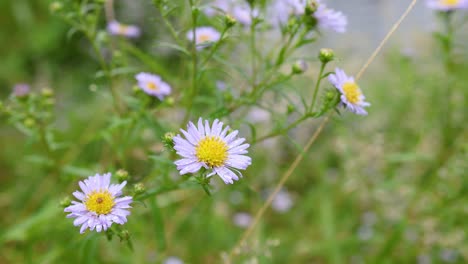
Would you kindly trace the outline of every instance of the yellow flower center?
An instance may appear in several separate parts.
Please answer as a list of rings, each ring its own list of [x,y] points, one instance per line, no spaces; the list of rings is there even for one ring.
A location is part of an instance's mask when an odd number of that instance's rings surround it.
[[[198,37],[198,42],[201,43],[211,41],[211,36],[207,34],[200,34]]]
[[[153,82],[148,82],[147,87],[149,89],[155,91],[159,90],[159,87]]]
[[[457,6],[455,5],[459,4],[460,0],[440,0],[440,3],[446,6]]]
[[[227,158],[228,154],[228,148],[227,144],[218,137],[211,136],[207,136],[201,140],[196,147],[196,156],[199,162],[203,162],[210,167],[217,167],[222,166],[225,162]]]
[[[361,93],[357,84],[353,82],[347,82],[343,84],[343,92],[346,98],[350,103],[355,104],[359,102]]]
[[[93,192],[88,195],[86,201],[84,202],[87,210],[90,211],[97,213],[98,215],[110,213],[112,209],[115,204],[113,196],[106,190],[104,191]]]
[[[127,34],[128,30],[129,30],[129,26],[124,25],[120,25],[118,29],[118,31],[119,33],[124,35]]]

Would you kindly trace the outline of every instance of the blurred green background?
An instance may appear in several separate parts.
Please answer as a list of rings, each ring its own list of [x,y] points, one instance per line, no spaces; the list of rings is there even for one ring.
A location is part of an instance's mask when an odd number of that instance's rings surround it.
[[[437,30],[436,16],[429,16],[421,2],[409,19],[415,23],[405,24],[359,83],[372,105],[369,117],[338,116],[329,124],[286,185],[292,204],[286,212],[269,209],[249,242],[250,247],[234,263],[468,263],[468,213],[468,86],[467,25],[457,28],[455,56],[456,66],[452,72],[446,71],[440,49],[427,28],[417,30],[422,21],[432,20]],[[0,1],[0,101],[6,101],[16,83],[28,83],[38,95],[45,86],[54,90],[53,123],[56,142],[61,142],[51,154],[41,142],[25,135],[21,127],[10,124],[4,114],[0,119],[0,263],[160,263],[169,256],[177,256],[186,263],[222,263],[221,253],[232,248],[244,230],[234,219],[239,211],[254,215],[265,200],[266,195],[299,152],[299,148],[317,127],[318,122],[307,122],[284,137],[265,142],[250,149],[254,162],[241,181],[230,187],[216,182],[216,192],[209,197],[199,188],[163,192],[144,203],[136,202],[125,228],[130,231],[134,247],[133,252],[116,238],[108,242],[105,236],[91,232],[81,235],[62,211],[59,201],[76,189],[79,177],[125,168],[133,177],[128,187],[141,180],[149,189],[172,180],[157,178],[158,172],[174,169],[148,157],[163,149],[159,140],[165,131],[149,120],[144,124],[151,128],[132,136],[125,147],[113,145],[109,140],[111,99],[101,89],[102,80],[98,76],[99,67],[89,43],[82,34],[71,34],[69,25],[49,12],[49,0]],[[369,13],[369,20],[382,22],[374,28],[359,24],[358,12],[350,12],[351,32],[342,36],[329,38],[319,44],[333,47],[340,55],[339,66],[356,71],[401,12],[407,1],[395,1],[395,15],[380,19],[377,13]],[[136,47],[151,51],[153,58],[160,58],[160,65],[179,65],[178,56],[158,55],[148,38],[135,42]],[[132,76],[117,79],[122,94],[131,92]],[[138,12],[126,14],[124,4],[118,1],[117,13],[129,20],[138,17]],[[311,74],[297,79],[296,86],[306,90],[309,79],[318,69],[311,68]],[[144,27],[147,32],[158,31],[158,25],[153,21]],[[270,126],[269,121],[259,118],[257,131]],[[50,159],[59,161],[60,171],[50,165]],[[148,1],[142,1],[139,10],[152,4]],[[393,1],[385,1],[384,6],[392,6]],[[149,21],[137,18],[140,25]],[[340,1],[332,1],[338,10]],[[404,41],[410,35],[415,41]],[[462,21],[467,12],[457,17]],[[184,78],[173,72],[174,78]]]

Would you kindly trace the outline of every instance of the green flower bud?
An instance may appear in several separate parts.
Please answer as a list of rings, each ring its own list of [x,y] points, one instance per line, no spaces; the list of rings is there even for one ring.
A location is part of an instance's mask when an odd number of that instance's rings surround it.
[[[287,114],[291,114],[291,113],[295,112],[296,108],[294,105],[290,104],[287,106]]]
[[[122,230],[119,235],[119,236],[122,242],[123,241],[128,241],[130,238],[130,232],[127,230]]]
[[[175,102],[175,99],[171,96],[168,97],[167,96],[165,100],[167,105],[169,106],[173,106]]]
[[[234,26],[237,22],[237,20],[235,18],[228,14],[227,13],[224,19],[224,21],[226,28],[230,28]]]
[[[41,91],[41,95],[45,97],[52,97],[54,95],[54,91],[52,89],[48,88],[43,88]]]
[[[60,201],[60,206],[64,208],[69,206],[71,205],[71,201],[70,197],[67,196],[67,197],[62,198]]]
[[[299,60],[295,63],[293,64],[292,69],[292,73],[295,74],[301,74],[307,70],[308,68],[308,64],[303,60]]]
[[[333,60],[334,60],[334,51],[332,49],[326,48],[321,48],[318,57],[321,62],[323,63],[327,63]]]
[[[305,10],[305,14],[309,16],[310,15],[311,15],[316,12],[317,8],[318,8],[318,4],[317,1],[313,0],[311,1],[310,2],[310,3],[306,5]]]
[[[123,169],[119,169],[116,173],[117,178],[120,184],[121,183],[125,181],[128,180],[129,176],[128,172],[127,171]]]
[[[135,94],[139,94],[141,92],[141,88],[139,86],[135,85],[132,87],[133,94],[134,93]]]
[[[26,118],[23,122],[23,123],[25,126],[30,128],[35,126],[36,122],[34,119],[30,118]]]
[[[61,2],[55,1],[53,2],[49,5],[49,9],[51,13],[55,13],[61,11],[63,8],[63,4]]]
[[[146,190],[145,186],[143,185],[145,184],[139,183],[138,183],[134,185],[134,193],[137,194],[141,194],[145,192]]]
[[[173,150],[174,145],[173,138],[175,137],[175,133],[171,132],[166,132],[168,133],[165,133],[162,139],[162,141],[165,147],[169,150]]]

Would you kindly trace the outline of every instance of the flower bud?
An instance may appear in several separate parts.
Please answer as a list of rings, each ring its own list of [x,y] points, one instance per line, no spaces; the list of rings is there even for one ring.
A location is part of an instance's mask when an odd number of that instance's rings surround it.
[[[305,14],[307,15],[311,15],[316,12],[316,11],[318,7],[318,5],[317,1],[313,0],[311,1],[310,2],[310,3],[306,5],[305,10]]]
[[[333,60],[334,60],[334,51],[332,49],[326,48],[321,48],[318,57],[321,62],[323,63],[327,63]]]
[[[130,233],[129,231],[125,229],[126,230],[122,230],[119,235],[119,236],[122,242],[123,241],[128,241],[130,238]]]
[[[162,139],[162,141],[165,147],[169,150],[173,150],[174,144],[173,139],[175,135],[176,134],[172,132],[169,132],[165,133]]]
[[[295,74],[301,74],[307,70],[308,68],[308,64],[303,60],[299,60],[295,62],[292,67],[292,73]]]
[[[23,123],[26,127],[30,128],[34,126],[35,126],[36,122],[34,119],[30,118],[26,118],[23,122]]]
[[[41,95],[45,97],[52,97],[54,93],[52,89],[48,88],[43,88],[41,91]]]
[[[61,11],[63,7],[63,4],[61,2],[55,1],[53,2],[49,5],[49,9],[51,13],[55,13]]]
[[[226,14],[224,20],[224,21],[226,28],[230,28],[234,26],[237,22],[237,20],[235,18],[228,14]]]
[[[137,194],[141,194],[145,192],[146,190],[145,186],[143,185],[145,184],[139,183],[138,183],[134,185],[134,192],[137,196]]]
[[[173,106],[175,102],[175,101],[174,97],[170,96],[168,97],[166,97],[165,101],[168,106]]]
[[[295,110],[296,112],[296,107],[294,105],[290,104],[287,106],[287,114],[290,114],[294,112]]]
[[[120,184],[121,183],[125,181],[128,180],[129,176],[128,172],[127,171],[123,169],[119,169],[116,173],[117,178]]]
[[[67,196],[63,198],[60,201],[60,206],[64,208],[69,206],[71,205],[71,201],[70,197]]]

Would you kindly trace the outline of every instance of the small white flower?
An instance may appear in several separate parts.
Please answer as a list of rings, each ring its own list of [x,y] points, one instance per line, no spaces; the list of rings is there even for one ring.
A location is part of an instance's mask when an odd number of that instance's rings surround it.
[[[289,211],[293,204],[292,198],[288,192],[284,190],[280,190],[275,196],[271,204],[272,208],[278,212],[283,213]]]
[[[140,28],[134,25],[128,25],[120,23],[114,20],[108,23],[107,29],[111,35],[119,35],[124,36],[130,38],[135,38],[139,37],[141,33]]]
[[[334,74],[329,74],[328,80],[338,89],[341,94],[341,104],[348,110],[356,114],[361,115],[367,115],[367,111],[363,108],[370,106],[370,103],[364,101],[365,97],[359,87],[355,82],[354,77],[348,77],[344,71],[336,67]]]
[[[322,29],[328,30],[329,29],[339,33],[345,33],[347,24],[347,19],[345,15],[341,12],[330,9],[324,4],[319,2],[317,9],[314,13],[313,16],[317,19],[318,27]]]
[[[245,170],[251,163],[251,158],[245,155],[250,144],[242,144],[246,139],[237,137],[238,131],[233,131],[228,134],[229,126],[223,129],[223,123],[216,119],[211,126],[207,120],[203,123],[201,117],[198,121],[198,127],[190,121],[187,127],[187,131],[180,129],[185,139],[178,135],[173,138],[174,142],[174,148],[178,155],[182,156],[182,159],[176,161],[175,164],[181,175],[188,173],[197,173],[202,167],[211,171],[207,176],[209,177],[216,174],[227,184],[231,184],[236,180],[243,175],[237,170]]]
[[[252,221],[252,217],[250,214],[243,212],[238,212],[240,213],[236,213],[233,217],[233,222],[236,226],[244,228],[248,227]]]
[[[214,42],[216,42],[220,40],[221,34],[215,29],[211,27],[199,27],[195,29],[195,37],[196,35],[195,44],[198,50],[205,48],[209,46]],[[193,38],[194,30],[190,30],[192,31],[187,32],[187,39],[193,42]]]
[[[85,229],[95,230],[99,232],[107,230],[113,223],[122,224],[127,223],[127,216],[131,214],[127,209],[131,208],[130,204],[133,200],[131,196],[120,197],[122,194],[122,190],[126,183],[125,181],[120,184],[110,184],[111,173],[101,175],[97,174],[79,182],[81,191],[76,191],[72,194],[80,201],[72,201],[72,205],[65,208],[63,212],[69,212],[67,218],[75,218],[74,223],[75,226],[81,226],[80,233],[84,233]]]
[[[430,8],[435,10],[444,11],[450,11],[458,9],[464,9],[468,8],[468,0],[426,0],[426,5]]]
[[[166,258],[163,263],[164,264],[183,264],[184,262],[180,259],[174,256],[169,256],[171,257]]]
[[[171,93],[171,89],[170,85],[166,83],[162,80],[160,76],[148,73],[143,72],[138,74],[134,77],[138,80],[138,85],[143,91],[149,95],[154,96],[160,99],[161,100],[163,100],[163,98]]]

